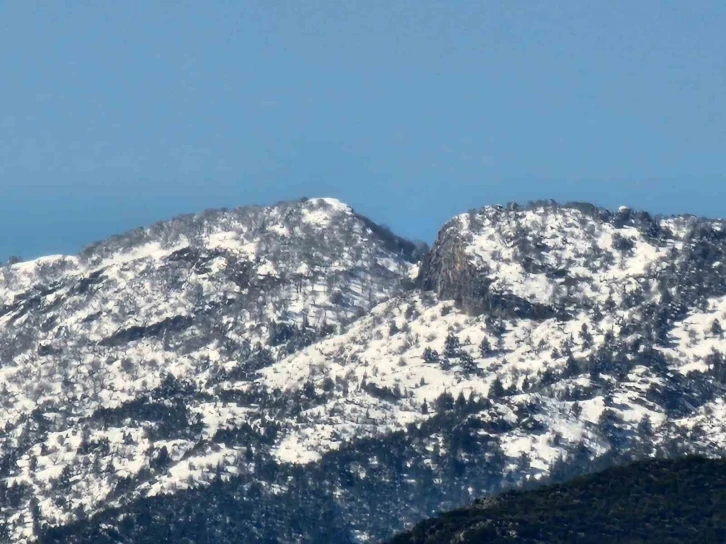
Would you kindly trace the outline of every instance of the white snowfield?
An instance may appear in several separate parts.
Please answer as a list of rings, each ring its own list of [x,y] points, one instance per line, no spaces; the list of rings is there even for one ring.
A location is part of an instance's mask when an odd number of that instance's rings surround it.
[[[34,541],[33,500],[44,524],[58,525],[140,496],[166,494],[255,471],[249,457],[261,454],[256,448],[225,444],[219,433],[244,429],[263,434],[272,421],[279,430],[269,453],[280,463],[310,464],[353,440],[401,431],[435,416],[437,400],[447,393],[454,398],[491,398],[492,408],[470,416],[485,421],[505,420],[511,429],[498,434],[509,472],[521,479],[546,477],[555,462],[581,443],[597,457],[613,447],[598,429],[606,408],[627,428],[651,427],[655,446],[686,435],[689,449],[716,456],[726,451],[726,407],[722,394],[674,418],[653,396],[674,375],[686,380],[712,371],[714,353],[726,351],[726,343],[713,324],[726,321],[726,296],[712,296],[671,325],[668,346],[655,347],[668,369],[656,369],[642,358],[641,333],[633,328],[646,304],[662,300],[655,278],[683,248],[695,219],[686,217],[658,220],[669,235],[654,241],[633,225],[619,227],[577,209],[546,206],[514,211],[493,207],[460,215],[447,224],[463,242],[471,266],[491,281],[489,289],[534,303],[564,305],[570,319],[537,319],[468,315],[433,293],[404,288],[419,274],[419,264],[376,234],[345,203],[327,198],[183,217],[105,241],[76,256],[54,256],[0,268],[0,455],[15,455],[0,475],[4,487],[28,486],[20,505],[0,511],[14,542]],[[159,393],[171,377],[194,392],[185,396],[183,428],[164,434],[160,421],[136,417],[139,406],[164,407],[178,416],[182,408]],[[257,390],[293,398],[308,388],[322,400],[288,417],[238,399]],[[628,356],[634,363],[622,374],[571,372],[572,360],[589,361],[609,349],[615,339],[632,348]],[[288,328],[279,333],[278,326],[325,332],[294,348]],[[548,274],[523,263],[523,240],[542,270],[562,270],[565,274]],[[272,359],[245,372],[264,348]],[[539,407],[524,423],[518,414],[529,404]],[[456,337],[455,354],[446,345]]]

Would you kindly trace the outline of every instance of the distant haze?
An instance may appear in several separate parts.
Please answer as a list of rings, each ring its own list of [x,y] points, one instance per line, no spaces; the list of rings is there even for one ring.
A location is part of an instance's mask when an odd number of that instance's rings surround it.
[[[431,242],[441,224],[455,213],[486,204],[547,198],[590,201],[611,208],[624,204],[654,212],[725,216],[726,172],[726,3],[714,1],[511,2],[507,1],[436,2],[432,0],[181,2],[124,1],[115,3],[9,2],[0,3],[0,190],[0,262],[15,253],[27,258],[54,253],[73,253],[89,242],[181,213],[314,196],[334,196],[404,236]]]

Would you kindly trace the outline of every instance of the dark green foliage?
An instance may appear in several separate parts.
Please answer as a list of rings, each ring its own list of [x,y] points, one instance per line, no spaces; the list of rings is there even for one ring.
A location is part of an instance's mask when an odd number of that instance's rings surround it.
[[[586,323],[583,323],[581,329],[580,333],[580,337],[583,343],[584,347],[590,347],[593,338]]]
[[[268,336],[268,344],[273,347],[281,346],[280,354],[285,355],[290,354],[300,350],[310,345],[316,341],[335,332],[335,327],[324,323],[318,328],[311,327],[305,323],[301,326],[294,323],[274,322],[273,320],[270,325]],[[258,370],[272,363],[257,355],[261,350],[265,351],[262,346],[256,346],[255,351],[242,349],[243,357],[245,358],[250,355],[254,357],[253,361],[248,362],[245,366],[247,370]],[[271,362],[272,356],[268,355]]]
[[[168,451],[167,447],[163,446],[159,452],[155,456],[151,461],[150,464],[152,467],[158,470],[162,470],[166,468],[170,465],[171,461]]]
[[[613,236],[613,247],[619,251],[625,253],[632,250],[634,246],[634,242],[630,238],[624,237],[616,232]]]
[[[505,391],[503,385],[500,379],[497,376],[492,383],[489,392],[489,397],[495,399],[500,398],[505,395]]]
[[[390,544],[482,543],[493,544],[509,542],[526,543],[633,543],[682,544],[691,542],[701,544],[726,542],[726,460],[708,460],[697,456],[674,461],[653,460],[610,469],[566,483],[524,492],[508,492],[497,498],[477,502],[470,507],[445,514],[435,519],[424,522],[411,531],[393,539]]]
[[[421,259],[428,251],[428,246],[424,243],[415,243],[399,237],[394,234],[387,226],[375,223],[366,217],[359,214],[355,215],[376,235],[380,238],[386,249],[399,255],[410,262],[415,262]]]
[[[459,361],[463,371],[469,374],[479,374],[479,369],[471,356],[467,352],[462,352],[460,355]]]
[[[488,338],[485,337],[482,341],[479,346],[479,352],[481,357],[488,357],[492,352],[492,347],[488,339]]]
[[[114,408],[102,408],[95,411],[88,420],[102,426],[123,427],[132,422],[150,422],[149,436],[158,439],[194,438],[198,436],[203,427],[201,421],[190,413],[188,406],[192,398],[204,398],[204,395],[197,393],[188,381],[179,380],[168,374],[159,386],[148,395],[144,395]],[[82,441],[80,448],[81,453],[96,451],[103,455],[110,453],[107,438],[94,441]]]
[[[715,319],[713,322],[710,330],[713,335],[718,337],[721,338],[723,337],[723,329],[718,319]]]
[[[450,358],[454,358],[458,357],[460,352],[461,346],[459,339],[452,331],[447,336],[445,343],[445,353],[446,357]]]
[[[152,338],[171,333],[177,333],[191,327],[193,323],[193,319],[187,316],[175,316],[147,326],[134,326],[120,330],[111,336],[100,341],[100,345],[115,347],[125,345],[130,342],[140,340],[151,337]]]
[[[454,399],[450,392],[443,392],[436,400],[436,408],[438,412],[444,412],[453,409],[454,405]]]
[[[423,354],[423,358],[425,362],[430,363],[435,363],[439,361],[439,353],[435,350],[434,350],[429,347],[425,347]]]
[[[716,380],[718,382],[722,384],[726,384],[726,364],[723,355],[719,352],[712,349],[712,352],[706,357],[705,361],[709,368],[710,372]]]
[[[399,401],[402,395],[399,389],[380,386],[374,383],[367,383],[363,388],[372,396],[381,400],[394,403],[393,402]]]

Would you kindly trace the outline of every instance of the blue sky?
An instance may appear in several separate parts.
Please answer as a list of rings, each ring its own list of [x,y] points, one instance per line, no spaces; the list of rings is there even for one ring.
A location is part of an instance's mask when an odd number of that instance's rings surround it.
[[[88,242],[181,213],[312,196],[335,196],[406,236],[431,241],[444,221],[456,213],[485,204],[536,199],[587,200],[609,207],[627,204],[654,212],[726,216],[726,3],[719,1],[621,0],[586,2],[379,0],[295,0],[206,1],[126,0],[122,2],[22,2],[0,2],[0,258],[76,251]]]

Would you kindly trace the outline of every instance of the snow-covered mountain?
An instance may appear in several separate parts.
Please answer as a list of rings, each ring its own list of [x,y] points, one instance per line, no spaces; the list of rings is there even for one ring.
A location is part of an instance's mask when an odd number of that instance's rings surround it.
[[[237,541],[242,530],[250,542],[361,542],[382,539],[419,520],[524,481],[580,473],[617,459],[694,452],[720,457],[726,450],[726,345],[720,323],[726,318],[726,230],[723,223],[688,216],[657,218],[622,207],[616,214],[584,204],[561,205],[551,202],[484,208],[455,217],[442,229],[431,251],[401,239],[332,198],[182,217],[93,245],[75,257],[52,257],[0,268],[0,534],[13,541],[172,541]],[[237,515],[223,514],[233,504]]]

